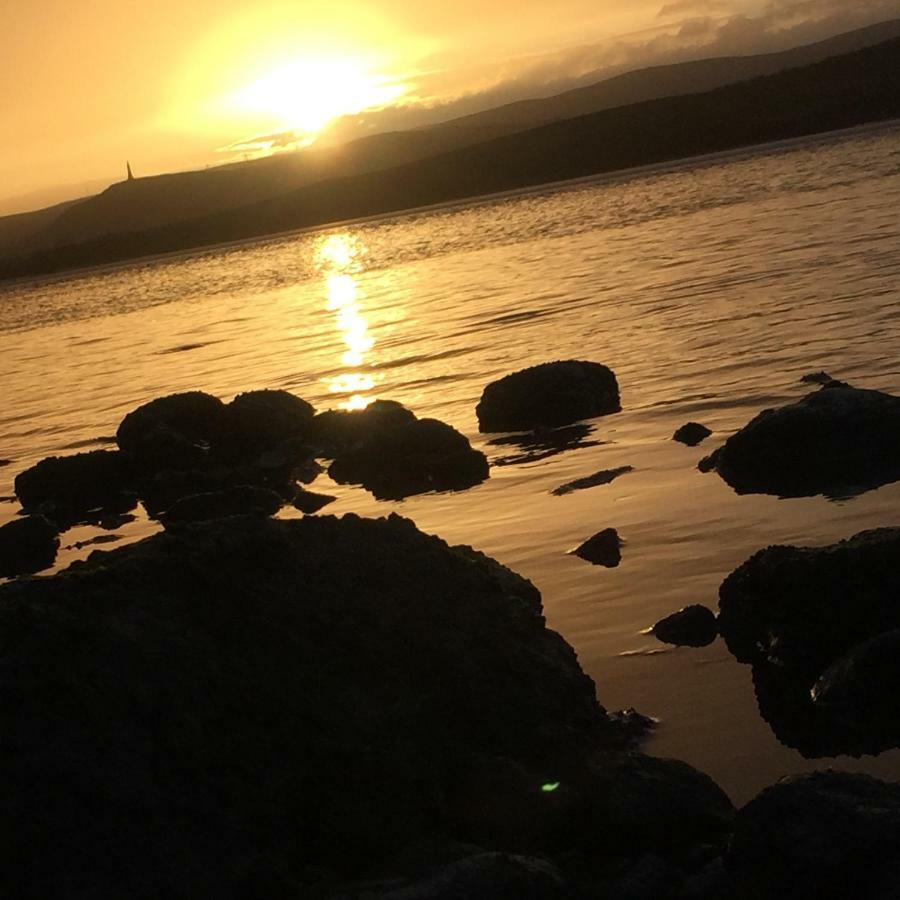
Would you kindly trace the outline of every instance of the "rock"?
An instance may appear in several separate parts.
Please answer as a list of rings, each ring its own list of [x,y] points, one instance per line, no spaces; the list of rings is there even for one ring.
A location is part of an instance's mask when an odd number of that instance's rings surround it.
[[[311,404],[284,390],[257,390],[239,394],[225,407],[221,425],[214,442],[214,450],[217,456],[230,461],[251,461],[265,451],[271,450],[291,441],[305,442],[310,433],[315,410]]]
[[[900,607],[895,600],[900,594],[900,528],[884,528],[859,533],[850,539],[822,548],[772,546],[755,554],[725,579],[719,589],[719,629],[733,654],[742,662],[770,660],[816,679],[837,658],[857,644],[884,632],[900,628]]]
[[[572,552],[577,556],[595,565],[601,565],[608,568],[614,568],[618,566],[621,560],[621,541],[617,532],[614,528],[607,528],[596,534],[582,544]]]
[[[0,577],[9,578],[24,574],[30,574],[49,567],[55,560],[59,544],[58,532],[55,526],[43,516],[35,515],[11,521],[0,527]]]
[[[778,409],[765,410],[726,441],[716,458],[716,468],[721,477],[739,493],[763,493],[791,497],[821,494],[834,497],[854,495],[900,479],[900,397],[872,390],[863,390],[832,382],[798,402]]]
[[[614,469],[600,471],[592,475],[577,479],[562,485],[552,490],[551,494],[555,496],[562,496],[572,492],[596,486],[608,484],[622,475],[634,471],[632,466],[622,466]]]
[[[330,410],[318,414],[313,421],[311,441],[319,448],[321,455],[331,459],[353,450],[365,441],[388,435],[395,430],[417,420],[415,414],[396,401],[386,400],[376,400],[362,410]]]
[[[217,398],[198,390],[166,396],[150,401],[125,416],[116,433],[116,439],[120,448],[132,455],[141,467],[151,473],[167,469],[189,469],[204,465],[208,458],[209,446],[218,436],[223,423],[226,406]]]
[[[350,449],[339,452],[328,470],[330,477],[338,483],[360,484],[380,499],[398,500],[411,495],[432,491],[458,490],[467,489],[489,477],[489,465],[484,454],[473,449],[466,437],[447,424],[433,419],[413,419],[367,434]]]
[[[542,364],[513,373],[487,385],[476,408],[480,432],[519,431],[542,427],[556,427],[570,424],[576,421],[621,411],[619,389],[614,373],[607,367],[598,363],[569,360]]]
[[[284,499],[275,492],[262,488],[249,485],[241,485],[214,492],[189,495],[178,500],[160,517],[165,526],[187,522],[194,522],[240,515],[254,515],[271,516],[278,512],[284,504]]]
[[[523,823],[513,814],[519,803],[539,810],[565,836],[581,834],[556,803],[566,792],[544,793],[540,785],[575,772],[613,730],[570,646],[544,626],[539,593],[530,583],[469,548],[452,548],[397,517],[372,522],[348,515],[283,521],[248,516],[187,525],[118,549],[103,551],[51,578],[21,580],[0,586],[0,662],[4,675],[4,770],[4,815],[17,826],[6,840],[7,863],[0,871],[0,895],[57,897],[232,896],[242,860],[271,855],[295,874],[309,867],[345,878],[363,877],[411,841],[453,832],[463,841],[471,830],[499,836],[521,832],[541,840],[541,816]],[[519,772],[527,788],[504,813],[491,803],[487,821],[477,808],[478,795],[461,790],[462,775],[499,768]],[[692,805],[682,805],[681,818],[698,823]],[[665,803],[647,793],[648,815]]]
[[[809,373],[801,377],[800,382],[808,384],[812,384],[825,385],[835,381],[826,371],[819,371],[817,372]]]
[[[60,528],[66,528],[82,520],[84,514],[96,509],[125,513],[136,505],[137,499],[131,487],[133,480],[132,464],[128,456],[118,451],[96,450],[64,457],[48,457],[15,477],[14,489],[23,507],[30,512],[44,508]]]
[[[11,464],[13,460],[7,459],[0,459],[0,468],[5,467]]]
[[[715,470],[720,453],[721,447],[714,451],[714,452],[703,458],[698,462],[697,467],[700,472],[705,474]]]
[[[633,708],[626,709],[609,713],[609,719],[617,725],[617,738],[622,747],[632,749],[644,742],[653,732],[660,722],[656,719],[642,714]]]
[[[694,422],[689,422],[677,429],[673,436],[673,440],[692,447],[699,444],[713,433],[711,430],[702,424]]]
[[[892,865],[900,851],[900,786],[860,775],[827,771],[787,778],[766,789],[738,813],[733,841],[727,861],[734,896],[741,898],[790,897],[799,900],[844,900],[849,897],[872,900],[882,897],[877,882],[886,868]]]
[[[310,515],[319,511],[327,505],[335,501],[337,498],[333,496],[312,492],[299,488],[292,502],[294,507],[305,514]]]
[[[718,629],[715,614],[703,605],[692,605],[662,619],[653,626],[652,633],[662,642],[675,645],[697,647],[707,646],[714,641],[718,633]]]

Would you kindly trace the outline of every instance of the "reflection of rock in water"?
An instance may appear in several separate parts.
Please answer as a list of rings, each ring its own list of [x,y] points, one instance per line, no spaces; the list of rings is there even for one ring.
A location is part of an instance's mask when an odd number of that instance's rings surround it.
[[[594,426],[583,424],[577,424],[559,428],[540,428],[526,433],[509,435],[493,439],[488,443],[492,446],[515,446],[523,452],[501,457],[492,460],[492,464],[499,466],[535,462],[549,458],[567,451],[602,445],[609,442],[585,439],[594,431]]]
[[[727,578],[720,588],[719,628],[733,654],[742,662],[752,664],[755,689],[761,713],[781,741],[810,757],[875,754],[900,745],[900,608],[896,602],[900,592],[900,528],[887,528],[862,533],[849,540],[824,548],[770,547],[754,555]]]
[[[572,492],[589,488],[608,484],[622,475],[633,471],[633,467],[628,465],[609,470],[603,470],[588,476],[571,481],[556,488],[550,492],[555,496],[563,496]]]

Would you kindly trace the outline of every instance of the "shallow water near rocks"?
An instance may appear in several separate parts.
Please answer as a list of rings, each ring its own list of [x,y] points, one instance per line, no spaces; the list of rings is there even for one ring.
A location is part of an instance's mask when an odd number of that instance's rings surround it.
[[[174,391],[202,389],[226,399],[252,387],[286,388],[324,409],[388,397],[456,426],[495,462],[489,481],[468,491],[383,502],[320,475],[311,489],[339,497],[324,513],[382,515],[396,511],[450,542],[472,544],[534,581],[543,595],[548,622],[573,645],[608,709],[633,706],[661,720],[648,752],[681,758],[709,772],[739,804],[782,775],[831,765],[900,779],[900,754],[811,762],[779,744],[757,713],[749,669],[734,662],[720,640],[705,649],[668,648],[641,631],[670,612],[697,602],[715,608],[719,582],[754,551],[771,543],[826,544],[871,527],[900,524],[900,483],[840,501],[737,495],[714,474],[702,475],[695,464],[761,409],[793,401],[814,388],[800,378],[819,369],[861,387],[900,393],[900,132],[889,128],[693,163],[535,194],[231,247],[0,290],[0,364],[5,401],[0,412],[0,459],[0,523],[12,518],[18,506],[8,500],[15,475],[44,456],[103,446],[126,412],[148,399]],[[569,357],[608,364],[619,376],[623,412],[591,421],[592,433],[571,432],[559,453],[501,442],[477,433],[474,407],[486,382],[530,364]],[[607,526],[622,537],[622,562],[615,570],[593,567],[568,552]],[[99,529],[81,526],[63,534],[58,568],[93,551]],[[117,522],[103,550],[152,533],[157,527],[140,513],[133,522]],[[554,496],[552,490],[595,472],[634,467],[609,483]],[[691,420],[706,424],[714,434],[694,449],[670,440],[676,428]]]

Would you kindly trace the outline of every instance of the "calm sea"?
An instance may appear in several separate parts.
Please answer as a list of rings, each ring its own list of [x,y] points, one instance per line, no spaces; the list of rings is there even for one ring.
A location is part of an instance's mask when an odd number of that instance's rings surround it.
[[[573,644],[607,708],[635,707],[662,720],[648,751],[687,760],[712,774],[739,804],[781,775],[831,764],[900,779],[900,753],[811,763],[779,744],[757,712],[748,669],[732,661],[721,641],[704,650],[666,649],[640,631],[689,602],[715,606],[719,582],[754,551],[771,543],[824,544],[873,526],[900,523],[900,483],[845,501],[736,496],[715,474],[700,475],[695,463],[764,407],[791,402],[807,392],[800,376],[821,369],[860,386],[900,393],[900,129],[887,129],[692,163],[539,193],[210,251],[0,291],[0,457],[14,461],[0,470],[0,494],[11,495],[14,474],[44,456],[100,446],[128,410],[160,394],[200,388],[225,398],[259,387],[287,388],[322,408],[358,406],[375,397],[391,398],[457,426],[496,462],[490,480],[468,492],[420,496],[401,503],[378,503],[360,489],[336,486],[323,474],[313,487],[339,496],[328,511],[383,515],[395,510],[452,543],[472,544],[533,580],[542,591],[548,622]],[[474,407],[486,382],[523,366],[566,357],[602,361],[617,371],[624,412],[597,421],[584,446],[545,459],[511,462],[517,449],[478,436]],[[596,531],[615,526],[625,541],[622,565],[613,571],[592,567],[566,552]],[[624,465],[635,469],[611,484],[557,498],[550,489],[580,476]],[[695,450],[670,441],[673,430],[690,419],[706,423],[715,435]],[[156,526],[143,517],[119,530],[122,542],[151,533]],[[96,533],[81,527],[62,536],[66,546]],[[60,554],[62,566],[90,551],[72,548]],[[0,502],[0,523],[13,517],[17,505]]]

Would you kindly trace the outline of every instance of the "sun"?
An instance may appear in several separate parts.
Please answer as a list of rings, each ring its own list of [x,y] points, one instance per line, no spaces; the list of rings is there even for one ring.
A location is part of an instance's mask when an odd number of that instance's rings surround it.
[[[272,122],[273,127],[315,135],[337,117],[359,113],[366,109],[382,107],[398,100],[406,91],[405,86],[370,70],[362,60],[347,56],[324,57],[308,55],[279,65],[235,93],[231,99],[232,109],[239,115],[263,117]]]

